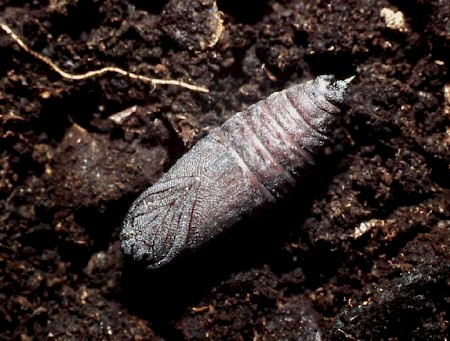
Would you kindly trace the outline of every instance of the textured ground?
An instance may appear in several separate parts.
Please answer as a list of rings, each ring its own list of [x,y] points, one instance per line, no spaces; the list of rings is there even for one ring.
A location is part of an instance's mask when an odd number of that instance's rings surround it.
[[[449,334],[450,274],[450,84],[448,62],[450,51],[450,3],[444,0],[388,1],[251,1],[247,10],[240,1],[184,0],[105,0],[54,0],[40,1],[4,0],[0,2],[0,20],[14,29],[33,49],[49,57],[67,71],[77,74],[112,64],[151,77],[185,80],[211,89],[207,94],[172,86],[158,86],[153,92],[150,85],[113,74],[80,81],[65,80],[22,49],[1,30],[0,34],[0,340],[109,340],[204,340],[442,340]],[[187,255],[163,270],[152,272],[123,257],[118,239],[121,222],[132,200],[167,169],[202,136],[237,111],[289,85],[323,73],[357,77],[349,91],[343,115],[320,167],[301,185],[297,193],[272,210],[238,224],[230,233],[194,255]],[[111,119],[124,109],[132,113],[124,120]]]

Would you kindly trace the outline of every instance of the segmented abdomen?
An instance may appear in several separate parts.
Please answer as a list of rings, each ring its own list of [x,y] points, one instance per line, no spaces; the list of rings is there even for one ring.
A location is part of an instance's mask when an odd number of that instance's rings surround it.
[[[145,258],[153,269],[169,262],[185,249],[193,249],[207,242],[232,225],[244,215],[249,214],[256,208],[268,202],[273,202],[295,188],[296,180],[305,168],[314,163],[314,158],[326,141],[326,137],[339,110],[335,105],[342,102],[347,86],[346,81],[335,81],[333,76],[320,76],[313,80],[273,94],[268,98],[253,105],[243,112],[236,114],[201,140],[186,154],[156,183],[142,194],[133,204],[125,220],[121,236],[124,251],[139,259]]]

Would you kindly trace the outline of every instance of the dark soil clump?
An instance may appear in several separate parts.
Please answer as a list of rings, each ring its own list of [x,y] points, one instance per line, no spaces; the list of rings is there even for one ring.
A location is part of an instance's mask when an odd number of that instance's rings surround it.
[[[250,1],[250,11],[243,2],[223,0],[161,1],[112,0],[32,1],[8,0],[0,2],[0,23],[8,25],[33,49],[73,75],[111,65],[153,78],[181,80],[210,89],[208,94],[176,86],[156,86],[113,73],[77,81],[63,78],[16,44],[4,31],[0,31],[0,288],[0,340],[356,340],[443,340],[449,335],[450,273],[450,82],[448,67],[450,51],[450,4],[445,1]],[[342,115],[323,160],[294,195],[272,210],[237,224],[226,236],[160,270],[152,271],[124,257],[120,249],[119,234],[123,217],[136,196],[155,181],[198,140],[235,113],[276,91],[320,74],[331,73],[342,79],[355,75]]]

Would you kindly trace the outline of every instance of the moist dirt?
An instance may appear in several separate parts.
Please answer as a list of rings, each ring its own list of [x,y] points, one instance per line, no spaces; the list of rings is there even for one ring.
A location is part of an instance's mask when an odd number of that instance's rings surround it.
[[[111,65],[153,78],[181,80],[210,89],[207,94],[172,85],[153,85],[113,73],[77,81],[65,79],[17,45],[4,31],[0,33],[0,340],[440,340],[449,335],[450,271],[450,84],[448,62],[450,51],[450,3],[446,1],[255,1],[171,0],[144,1],[134,0],[58,0],[36,1],[6,0],[0,1],[0,19],[33,49],[73,75]],[[186,254],[162,270],[151,271],[122,255],[119,238],[122,220],[136,196],[160,177],[194,143],[233,114],[274,92],[323,73],[343,78],[355,75],[332,139],[316,169],[301,182],[297,191],[274,207],[238,223],[230,232],[194,254]]]

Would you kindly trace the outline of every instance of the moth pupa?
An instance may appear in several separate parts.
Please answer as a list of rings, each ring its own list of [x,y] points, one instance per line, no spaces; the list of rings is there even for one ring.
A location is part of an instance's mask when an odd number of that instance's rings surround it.
[[[220,234],[246,215],[250,214],[257,208],[268,203],[272,203],[289,192],[295,190],[296,182],[307,167],[312,166],[317,155],[321,152],[340,110],[338,105],[342,103],[349,83],[353,77],[346,80],[337,80],[331,75],[323,75],[276,93],[232,116],[221,126],[214,129],[176,162],[163,177],[139,196],[132,205],[124,221],[121,236],[123,251],[138,260],[145,260],[151,268],[158,268],[168,263],[184,251],[198,248]]]

